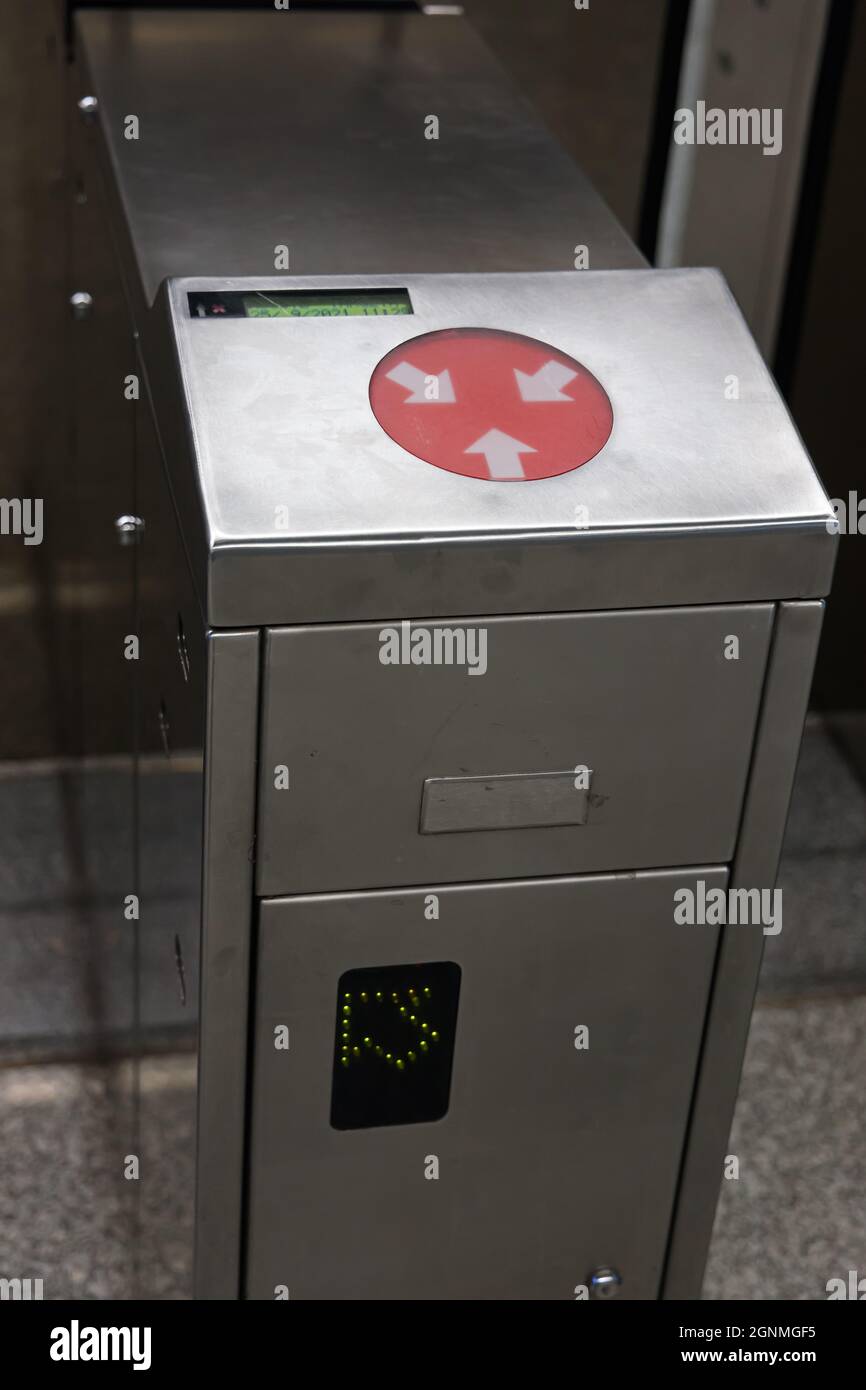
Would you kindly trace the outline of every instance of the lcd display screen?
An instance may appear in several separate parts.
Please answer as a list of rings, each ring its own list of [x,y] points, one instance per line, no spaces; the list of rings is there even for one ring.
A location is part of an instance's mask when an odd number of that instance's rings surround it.
[[[200,318],[362,317],[404,315],[414,313],[406,289],[357,290],[225,291],[190,292],[188,296],[190,316]]]
[[[339,1130],[435,1121],[448,1110],[461,972],[453,961],[350,970],[340,978],[337,994],[332,1091],[331,1125]]]

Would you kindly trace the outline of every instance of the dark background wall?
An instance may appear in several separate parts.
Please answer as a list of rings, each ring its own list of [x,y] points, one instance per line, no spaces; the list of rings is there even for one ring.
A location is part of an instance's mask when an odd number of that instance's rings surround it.
[[[0,497],[51,497],[52,479],[65,465],[63,304],[66,275],[66,245],[61,73],[62,51],[59,7],[50,0],[33,0],[29,3],[7,3],[0,8],[0,264],[3,309],[0,334]],[[0,758],[45,756],[58,749],[52,691],[55,683],[50,635],[50,601],[56,600],[60,615],[74,599],[63,578],[56,591],[48,567],[51,548],[65,523],[46,506],[46,539],[42,546],[25,546],[20,536],[0,536],[0,649],[3,655],[0,685]]]
[[[866,219],[866,181],[863,176],[863,132],[866,127],[866,5],[854,3],[842,60],[844,64],[832,137],[818,173],[824,176],[817,209],[807,193],[805,213],[817,216],[813,257],[805,265],[796,257],[790,273],[805,278],[805,296],[788,395],[791,410],[831,497],[845,500],[851,488],[866,500],[866,420],[863,409],[863,384],[866,361],[866,265],[863,248]],[[866,643],[863,638],[866,595],[866,534],[841,537],[834,589],[827,611],[822,649],[813,695],[821,708],[847,713],[866,710]],[[861,766],[866,770],[866,743],[862,743]],[[850,723],[851,733],[857,738],[856,720]]]

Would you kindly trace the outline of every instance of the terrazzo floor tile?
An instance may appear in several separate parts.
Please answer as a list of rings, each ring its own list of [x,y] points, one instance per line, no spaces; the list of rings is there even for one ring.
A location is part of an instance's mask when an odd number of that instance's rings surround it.
[[[0,1071],[0,1152],[3,1161],[0,1188],[0,1278],[42,1279],[44,1299],[182,1298],[189,1295],[191,1268],[193,1119],[195,1059],[182,1055],[147,1059],[143,1065],[139,1130],[130,1097],[132,1075],[130,1063],[7,1067]],[[126,1155],[137,1150],[141,1159],[138,1182],[123,1177]]]
[[[866,1277],[866,996],[858,998],[801,1002],[794,1007],[760,1006],[754,1014],[729,1152],[740,1158],[739,1179],[723,1182],[704,1287],[705,1299],[824,1299],[828,1280],[855,1270]]]

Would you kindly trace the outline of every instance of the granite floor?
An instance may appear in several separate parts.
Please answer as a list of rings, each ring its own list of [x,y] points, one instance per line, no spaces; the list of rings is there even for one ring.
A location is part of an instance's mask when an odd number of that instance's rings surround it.
[[[723,1182],[704,1287],[705,1299],[824,1299],[829,1280],[856,1270],[866,1273],[866,996],[855,997],[763,1002],[755,1010],[729,1152],[739,1159],[739,1178]]]
[[[704,1290],[706,1299],[824,1299],[828,1279],[866,1268],[866,795],[818,721],[811,721],[805,737],[780,880],[784,896],[784,929],[768,941],[730,1148],[739,1160],[739,1178],[723,1183]],[[7,862],[0,865],[0,1274],[43,1279],[45,1298],[123,1298],[144,1285],[154,1297],[185,1297],[188,1291],[189,1162],[194,1070],[189,1054],[169,1051],[142,1061],[140,1108],[153,1104],[160,1124],[145,1184],[126,1183],[121,1167],[127,1138],[117,1124],[131,1090],[131,1064],[120,1059],[69,1061],[85,1006],[74,990],[65,998],[63,964],[80,946],[80,925],[65,898],[62,846],[42,857],[38,872],[27,866],[26,834],[61,832],[56,790],[45,777],[16,782],[0,777],[0,811]],[[134,1266],[130,1261],[129,1231],[138,1219],[147,1233]],[[130,1099],[129,1134],[140,1122]]]
[[[856,1271],[866,1277],[866,793],[818,719],[811,719],[804,738],[779,880],[783,893],[784,926],[778,937],[768,937],[729,1151],[740,1159],[739,1178],[723,1182],[704,1287],[705,1299],[826,1299],[828,1280]]]

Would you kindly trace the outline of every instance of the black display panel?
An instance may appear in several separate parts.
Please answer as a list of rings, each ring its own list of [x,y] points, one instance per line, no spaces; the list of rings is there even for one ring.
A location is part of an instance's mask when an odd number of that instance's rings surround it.
[[[356,969],[344,973],[338,984],[331,1115],[331,1125],[340,1130],[435,1121],[448,1111],[461,971],[453,961]]]
[[[196,318],[262,318],[355,317],[411,315],[413,311],[408,292],[400,288],[367,290],[213,291],[188,292],[189,316]]]

